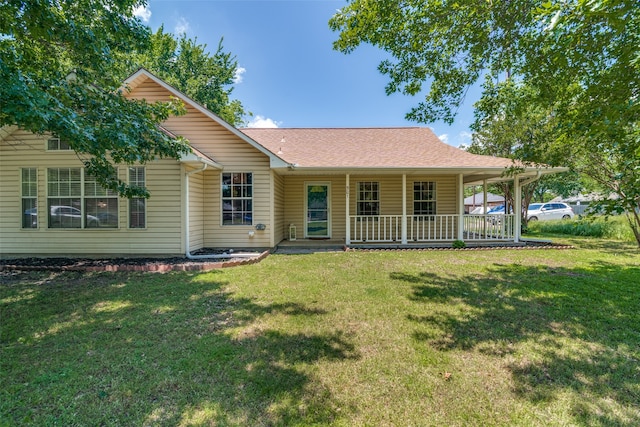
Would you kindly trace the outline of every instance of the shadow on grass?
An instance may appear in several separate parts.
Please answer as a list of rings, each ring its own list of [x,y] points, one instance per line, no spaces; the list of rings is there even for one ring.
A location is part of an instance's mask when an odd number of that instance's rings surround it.
[[[225,290],[227,283],[215,280],[194,281],[186,274],[148,275],[77,275],[66,273],[39,282],[19,281],[4,285],[0,291],[0,306],[3,322],[0,343],[2,349],[0,405],[0,425],[179,425],[261,425],[330,424],[345,410],[306,368],[319,360],[337,361],[357,357],[354,347],[341,332],[310,334],[290,333],[260,328],[260,320],[269,316],[323,316],[323,311],[297,304],[259,304],[254,301],[237,297]]]
[[[417,324],[414,338],[442,351],[454,350],[475,351],[505,360],[516,384],[516,394],[533,402],[544,403],[568,393],[572,396],[572,415],[579,425],[640,425],[640,299],[638,295],[640,280],[640,267],[637,263],[624,266],[607,264],[603,262],[586,269],[551,268],[546,266],[494,265],[483,274],[462,276],[425,273],[418,274],[392,273],[390,278],[414,284],[410,300],[427,305],[424,310],[430,314],[421,316],[410,315],[409,320]]]

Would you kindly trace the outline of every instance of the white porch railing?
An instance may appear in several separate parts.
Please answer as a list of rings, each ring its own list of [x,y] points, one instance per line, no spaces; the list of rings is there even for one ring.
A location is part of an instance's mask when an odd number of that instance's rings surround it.
[[[350,216],[351,227],[351,242],[401,242],[402,215],[382,215],[380,216]]]
[[[472,241],[477,240],[514,240],[514,231],[515,217],[512,213],[507,215],[501,214],[493,215],[464,215],[463,219],[464,223],[464,239]]]
[[[350,242],[359,243],[375,243],[394,242],[398,243],[402,241],[402,215],[360,216],[349,216],[350,226]],[[407,242],[427,242],[452,241],[458,238],[457,232],[459,215],[421,215],[407,216]],[[490,240],[510,240],[514,238],[514,215],[463,215],[463,239],[471,241]]]
[[[417,215],[408,217],[407,238],[409,242],[451,241],[457,239],[457,227],[458,215]]]

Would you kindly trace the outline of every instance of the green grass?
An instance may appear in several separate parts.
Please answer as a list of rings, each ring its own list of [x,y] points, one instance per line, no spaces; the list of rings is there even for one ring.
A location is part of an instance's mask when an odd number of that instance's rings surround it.
[[[606,217],[601,216],[593,217],[576,218],[572,220],[546,221],[530,221],[528,224],[528,231],[534,234],[537,233],[592,237],[635,242],[635,238],[625,215]]]
[[[640,252],[631,244],[573,237],[575,250],[410,251],[329,253],[302,255],[273,255],[258,264],[198,274],[128,274],[24,273],[0,276],[0,425],[205,425],[468,426],[520,426],[545,425],[640,426]]]

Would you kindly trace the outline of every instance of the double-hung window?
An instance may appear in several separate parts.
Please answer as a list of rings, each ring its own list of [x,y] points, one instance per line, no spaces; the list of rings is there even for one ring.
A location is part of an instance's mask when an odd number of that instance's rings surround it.
[[[38,228],[37,215],[37,168],[21,168],[21,202],[22,214],[22,228]]]
[[[370,216],[375,216],[380,215],[379,182],[367,181],[358,183],[357,206],[357,215]]]
[[[146,198],[131,198],[129,201],[129,228],[146,228]],[[146,183],[145,171],[145,167],[138,166],[138,167],[129,167],[129,185],[135,187],[145,187]]]
[[[93,176],[84,175],[84,183],[85,227],[118,228],[118,195],[114,191],[106,189],[99,184]]]
[[[48,168],[47,173],[47,215],[49,228],[114,228],[118,226],[118,199],[117,194],[100,186],[93,177],[85,174],[83,168]]]
[[[222,225],[252,225],[253,219],[253,184],[252,173],[243,172],[245,173],[222,173]]]
[[[435,182],[414,182],[414,215],[436,215],[436,189]]]

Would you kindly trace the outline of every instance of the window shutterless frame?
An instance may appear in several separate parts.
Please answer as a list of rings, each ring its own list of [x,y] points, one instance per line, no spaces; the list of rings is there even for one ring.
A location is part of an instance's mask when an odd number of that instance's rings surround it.
[[[58,229],[117,228],[119,223],[118,195],[110,190],[105,189],[98,184],[94,178],[85,173],[84,168],[74,167],[63,167],[61,168],[48,168],[46,173],[47,179],[47,227],[51,229]]]
[[[226,172],[221,174],[221,225],[225,226],[230,225],[253,225],[253,172]]]
[[[128,227],[131,229],[145,229],[147,226],[147,203],[145,198],[130,198],[128,205]],[[144,166],[132,166],[128,168],[128,180],[130,186],[142,187],[146,187],[146,171]]]
[[[38,180],[38,168],[29,167],[29,168],[20,168],[21,180],[21,210],[22,214],[21,227],[23,229],[38,229]]]

